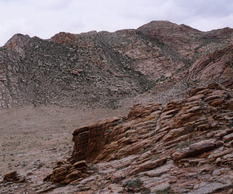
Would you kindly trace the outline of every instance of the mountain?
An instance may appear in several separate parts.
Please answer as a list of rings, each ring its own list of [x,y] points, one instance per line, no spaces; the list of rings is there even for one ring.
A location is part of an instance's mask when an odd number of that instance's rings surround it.
[[[0,193],[69,193],[84,194],[95,193],[100,194],[109,193],[183,193],[198,194],[217,193],[228,194],[233,193],[233,147],[233,29],[227,28],[203,32],[184,25],[179,25],[166,21],[154,21],[135,29],[122,30],[111,33],[105,31],[76,34],[61,32],[47,40],[20,34],[14,35],[0,50],[0,123],[0,143],[1,147],[0,174]],[[130,109],[127,115],[123,115]]]
[[[197,66],[201,64],[196,61],[204,60],[204,57],[215,55],[215,50],[220,50],[218,56],[225,55],[224,50],[228,46],[232,44],[233,38],[233,29],[227,28],[205,32],[199,31],[185,25],[179,25],[166,21],[153,21],[137,29],[121,30],[113,33],[105,32],[92,32],[77,34],[73,34],[61,32],[48,40],[43,40],[37,37],[32,38],[26,35],[16,34],[0,49],[0,109],[20,106],[33,103],[36,106],[43,104],[53,104],[63,106],[80,107],[78,106],[108,107],[115,108],[122,106],[121,102],[149,91],[158,88],[166,91],[167,86],[171,87],[178,84],[182,91],[186,90],[187,81],[192,86],[194,73],[200,70]],[[230,57],[223,57],[224,61],[220,65],[224,66],[222,70],[219,74],[214,76],[214,81],[223,82],[229,78],[226,74],[230,74],[232,70]],[[204,69],[209,72],[208,78],[195,76],[195,82],[212,80],[212,75],[217,73]],[[228,55],[231,55],[230,46]],[[212,62],[207,60],[204,64]],[[227,70],[224,64],[228,64]]]

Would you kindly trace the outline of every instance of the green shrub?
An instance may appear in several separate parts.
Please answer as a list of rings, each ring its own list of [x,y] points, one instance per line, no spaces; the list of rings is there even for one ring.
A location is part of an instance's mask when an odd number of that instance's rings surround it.
[[[162,190],[157,190],[156,194],[174,194],[175,193],[171,188],[171,186],[168,186],[166,189]]]
[[[125,183],[126,187],[136,188],[140,188],[143,184],[143,182],[138,178],[134,179],[136,180],[128,181]]]

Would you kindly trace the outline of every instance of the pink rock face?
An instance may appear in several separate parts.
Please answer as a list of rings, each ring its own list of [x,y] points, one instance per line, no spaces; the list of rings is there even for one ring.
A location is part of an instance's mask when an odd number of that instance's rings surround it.
[[[57,34],[51,38],[51,42],[52,41],[58,44],[64,44],[62,43],[69,44],[73,44],[76,40],[77,42],[77,36],[73,34],[70,33],[60,32],[61,33]]]
[[[24,52],[23,49],[24,51],[23,47],[24,47],[29,43],[30,39],[31,38],[27,35],[15,34],[17,35],[15,35],[3,46],[9,49],[12,49],[20,53]]]
[[[216,51],[208,55],[206,55],[197,60],[189,69],[189,76],[188,74],[189,79],[198,80],[203,82],[211,79],[212,80],[221,81],[219,80],[225,81],[225,85],[229,87],[231,82],[231,75],[230,77],[232,67],[231,62],[232,64],[233,55],[232,53],[233,47],[232,45],[220,50]]]

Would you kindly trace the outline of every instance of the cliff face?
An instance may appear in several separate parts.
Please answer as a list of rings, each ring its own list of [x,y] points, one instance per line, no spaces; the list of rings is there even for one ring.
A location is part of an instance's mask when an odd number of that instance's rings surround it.
[[[186,72],[192,64],[196,66],[198,62],[197,59],[216,50],[223,49],[233,42],[232,29],[227,28],[208,32],[201,32],[184,25],[178,25],[164,21],[157,21],[145,25],[135,30],[123,30],[112,33],[106,32],[93,32],[78,34],[60,33],[47,40],[43,40],[37,37],[29,38],[31,37],[18,34],[13,36],[0,50],[0,108],[7,108],[21,105],[31,103],[35,105],[44,104],[57,104],[63,106],[69,106],[76,107],[80,105],[91,106],[110,107],[115,108],[119,106],[118,100],[136,96],[145,92],[157,86],[161,89],[161,84],[170,80],[175,80],[176,84],[187,78]],[[230,64],[226,72],[221,72],[220,77],[225,81],[225,73],[233,72]],[[206,79],[210,79],[213,73],[208,69],[202,70],[210,72]],[[192,66],[190,71],[193,78],[194,69],[198,68]],[[203,79],[200,75],[195,80]],[[225,55],[223,51],[221,55]]]

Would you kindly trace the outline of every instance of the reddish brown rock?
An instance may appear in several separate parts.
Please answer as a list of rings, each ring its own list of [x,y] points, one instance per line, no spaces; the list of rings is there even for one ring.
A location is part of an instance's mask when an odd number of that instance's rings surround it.
[[[65,180],[67,173],[68,175],[68,169],[64,166],[60,166],[62,167],[55,168],[53,171],[51,176],[50,177],[50,181],[57,183],[59,183],[63,181],[64,180]]]
[[[142,106],[141,104],[137,104],[133,106],[133,107],[129,113],[127,117],[127,120],[132,120],[138,118],[136,119],[140,118],[144,118],[149,115],[153,112],[158,111],[156,110],[161,110],[161,104],[157,104],[151,103],[146,106]]]
[[[7,173],[4,177],[2,182],[9,182],[24,183],[26,181],[25,178],[21,177],[16,171],[12,171],[14,172]]]
[[[52,173],[45,178],[44,181],[49,181],[60,184],[68,184],[72,182],[81,178],[87,177],[86,170],[87,172],[88,168],[87,164],[85,160],[84,160],[74,163],[73,165],[68,162],[59,162],[55,168],[54,168]]]
[[[141,164],[135,169],[130,172],[129,174],[136,174],[141,172],[150,170],[155,168],[161,166],[166,163],[166,158],[162,158],[154,161],[148,161]]]
[[[172,158],[175,162],[183,158],[192,156],[197,156],[203,153],[214,149],[215,148],[215,144],[216,140],[215,139],[211,139],[209,140],[204,140],[197,143],[191,145],[187,148],[183,149],[180,151],[176,151],[176,152],[172,154]]]
[[[82,171],[86,171],[87,169],[87,164],[85,160],[81,161],[79,161],[73,164],[73,166],[77,169]]]
[[[172,129],[168,134],[163,137],[163,141],[166,142],[178,137],[180,137],[180,136],[185,134],[188,132],[182,127],[177,129]]]
[[[65,178],[65,179],[64,183],[67,184],[68,184],[77,179],[83,176],[81,175],[83,174],[80,170],[76,170],[68,174]]]
[[[15,50],[16,51],[22,54],[24,54],[24,50],[23,47],[24,47],[29,43],[30,39],[31,38],[27,35],[25,36],[21,34],[15,34],[11,39],[7,41],[7,42],[4,46],[4,47]]]
[[[182,100],[178,101],[173,101],[164,106],[150,103],[146,106],[138,105],[133,107],[126,120],[113,117],[76,129],[73,133],[73,139],[75,143],[72,157],[66,163],[60,161],[48,179],[54,181],[61,181],[57,184],[79,184],[79,188],[86,190],[95,190],[107,192],[113,192],[112,184],[119,186],[119,191],[127,193],[132,192],[171,192],[183,193],[216,192],[220,189],[222,193],[226,193],[230,190],[229,186],[233,180],[232,177],[232,165],[233,159],[232,150],[233,140],[232,135],[232,131],[233,112],[224,106],[232,98],[226,89],[220,85],[214,84],[198,89],[192,89],[188,96]],[[74,158],[75,154],[80,154],[90,162],[96,164],[96,168],[80,158]],[[86,148],[81,150],[81,145]],[[211,185],[217,186],[212,189]],[[222,183],[218,185],[219,181]]]
[[[223,108],[229,110],[233,111],[233,99],[231,99],[227,101],[226,102],[223,106]]]
[[[233,133],[230,134],[223,137],[224,142],[228,142],[232,140],[233,140]]]
[[[73,163],[77,161],[83,160],[87,160],[89,162],[93,161],[97,156],[100,152],[105,144],[108,143],[109,139],[110,138],[108,138],[112,131],[112,128],[117,125],[120,118],[116,117],[112,117],[107,119],[100,121],[88,126],[81,127],[77,129],[73,132],[73,140],[75,143],[72,155],[72,158],[69,160]]]
[[[197,87],[199,88],[195,88],[189,91],[189,97],[193,97],[194,96],[198,94],[196,93],[201,94],[199,92],[207,89],[207,87]]]
[[[73,44],[73,42],[77,41],[77,36],[73,34],[69,33],[61,32],[58,34],[57,34],[51,38],[51,42],[52,41],[58,44],[64,44],[62,43],[69,44]]]
[[[228,80],[232,71],[232,66],[230,65],[233,57],[232,53],[233,47],[232,45],[229,46],[221,50],[214,51],[214,52],[208,55],[206,55],[197,60],[189,69],[189,76],[188,74],[189,79],[198,80],[203,82],[205,81],[212,80],[216,80],[224,82],[226,80]],[[211,89],[216,89],[221,90],[224,88],[223,87],[217,84],[212,84],[208,86]]]

